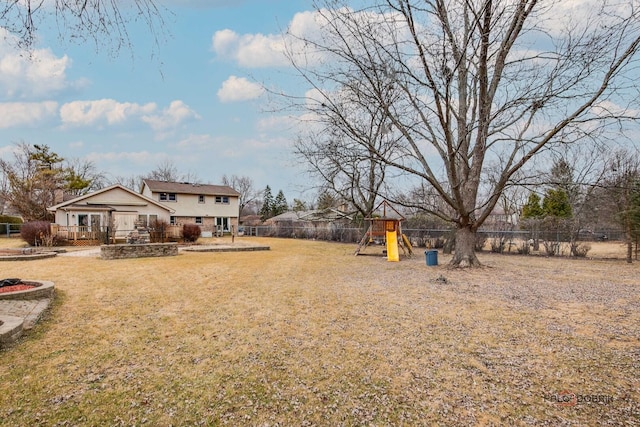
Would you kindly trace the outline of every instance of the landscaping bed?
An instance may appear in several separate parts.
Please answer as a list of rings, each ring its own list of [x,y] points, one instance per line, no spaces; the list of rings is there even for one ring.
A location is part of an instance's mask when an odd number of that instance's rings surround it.
[[[53,282],[47,281],[33,281],[21,280],[20,282],[14,285],[0,287],[0,300],[23,300],[36,299],[49,298],[53,297],[54,290],[54,286]]]

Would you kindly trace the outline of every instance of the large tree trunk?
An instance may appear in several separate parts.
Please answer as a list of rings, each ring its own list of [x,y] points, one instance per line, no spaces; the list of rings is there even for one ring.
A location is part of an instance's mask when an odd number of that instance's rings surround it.
[[[476,230],[469,226],[457,228],[455,239],[455,252],[449,266],[460,268],[475,267],[482,266],[476,256],[475,250]]]

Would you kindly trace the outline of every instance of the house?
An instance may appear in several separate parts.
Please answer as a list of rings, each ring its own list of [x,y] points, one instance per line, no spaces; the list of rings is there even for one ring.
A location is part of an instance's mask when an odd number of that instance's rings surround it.
[[[349,214],[332,208],[318,210],[294,211],[287,212],[268,219],[264,222],[264,226],[256,227],[262,235],[282,237],[305,238],[311,238],[325,240],[329,240],[346,241],[345,233],[348,233],[352,226],[352,218]]]
[[[141,224],[146,226],[157,220],[169,222],[174,210],[167,206],[123,186],[116,184],[60,203],[46,209],[54,214],[55,218],[54,222],[59,234],[66,233],[64,237],[73,240],[78,238],[87,239],[96,239],[96,235],[104,230],[108,226],[112,226],[115,230],[115,238],[123,238]]]
[[[348,224],[353,220],[352,216],[345,212],[332,208],[325,208],[327,209],[316,210],[294,211],[289,211],[268,219],[265,222],[265,224],[278,224],[288,222],[296,223],[299,226],[316,226],[320,223],[330,224],[331,223],[343,222]]]
[[[170,218],[170,224],[175,225],[181,225],[189,223],[200,225],[204,235],[216,232],[230,232],[233,226],[237,231],[239,212],[239,201],[240,193],[228,186],[179,182],[170,182],[145,179],[142,186],[141,194],[146,197],[171,208],[174,212]]]
[[[499,230],[509,230],[513,229],[517,227],[519,222],[519,216],[517,212],[513,211],[511,212],[505,211],[504,207],[500,206],[496,206],[493,210],[489,215],[485,221],[482,228],[486,230],[496,231]]]

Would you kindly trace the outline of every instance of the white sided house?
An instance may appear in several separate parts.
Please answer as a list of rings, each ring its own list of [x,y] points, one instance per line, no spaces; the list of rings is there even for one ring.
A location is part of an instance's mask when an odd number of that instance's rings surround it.
[[[108,227],[112,227],[116,238],[123,238],[140,224],[148,225],[157,220],[168,222],[174,211],[169,207],[123,186],[116,184],[64,202],[48,208],[55,216],[55,227],[58,235],[66,238],[71,241],[80,240],[99,240],[100,233],[105,233]]]
[[[237,230],[239,214],[239,201],[240,193],[228,186],[179,182],[170,182],[144,179],[141,191],[142,195],[171,208],[175,212],[171,215],[170,222],[173,225],[196,224],[200,226],[204,236],[214,233],[229,232]]]

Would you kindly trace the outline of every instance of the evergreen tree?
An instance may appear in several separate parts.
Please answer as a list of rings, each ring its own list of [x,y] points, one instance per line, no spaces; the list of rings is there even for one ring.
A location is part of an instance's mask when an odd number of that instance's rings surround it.
[[[293,202],[293,205],[292,210],[296,212],[304,211],[308,209],[307,208],[305,202],[299,199],[295,198]]]
[[[263,203],[259,212],[262,222],[269,218],[273,217],[274,206],[275,202],[269,185],[267,185],[263,193]]]
[[[539,218],[545,214],[540,204],[541,199],[536,193],[532,192],[529,196],[527,202],[522,209],[522,219]]]
[[[322,210],[334,207],[338,204],[336,197],[332,194],[325,190],[319,194],[317,201],[317,209]]]
[[[286,200],[285,196],[282,190],[279,190],[279,191],[275,199],[273,206],[272,216],[274,216],[279,215],[288,211],[288,204]]]
[[[559,189],[548,189],[542,203],[542,208],[546,217],[565,218],[572,218],[572,210],[568,195],[566,191],[558,188]]]

